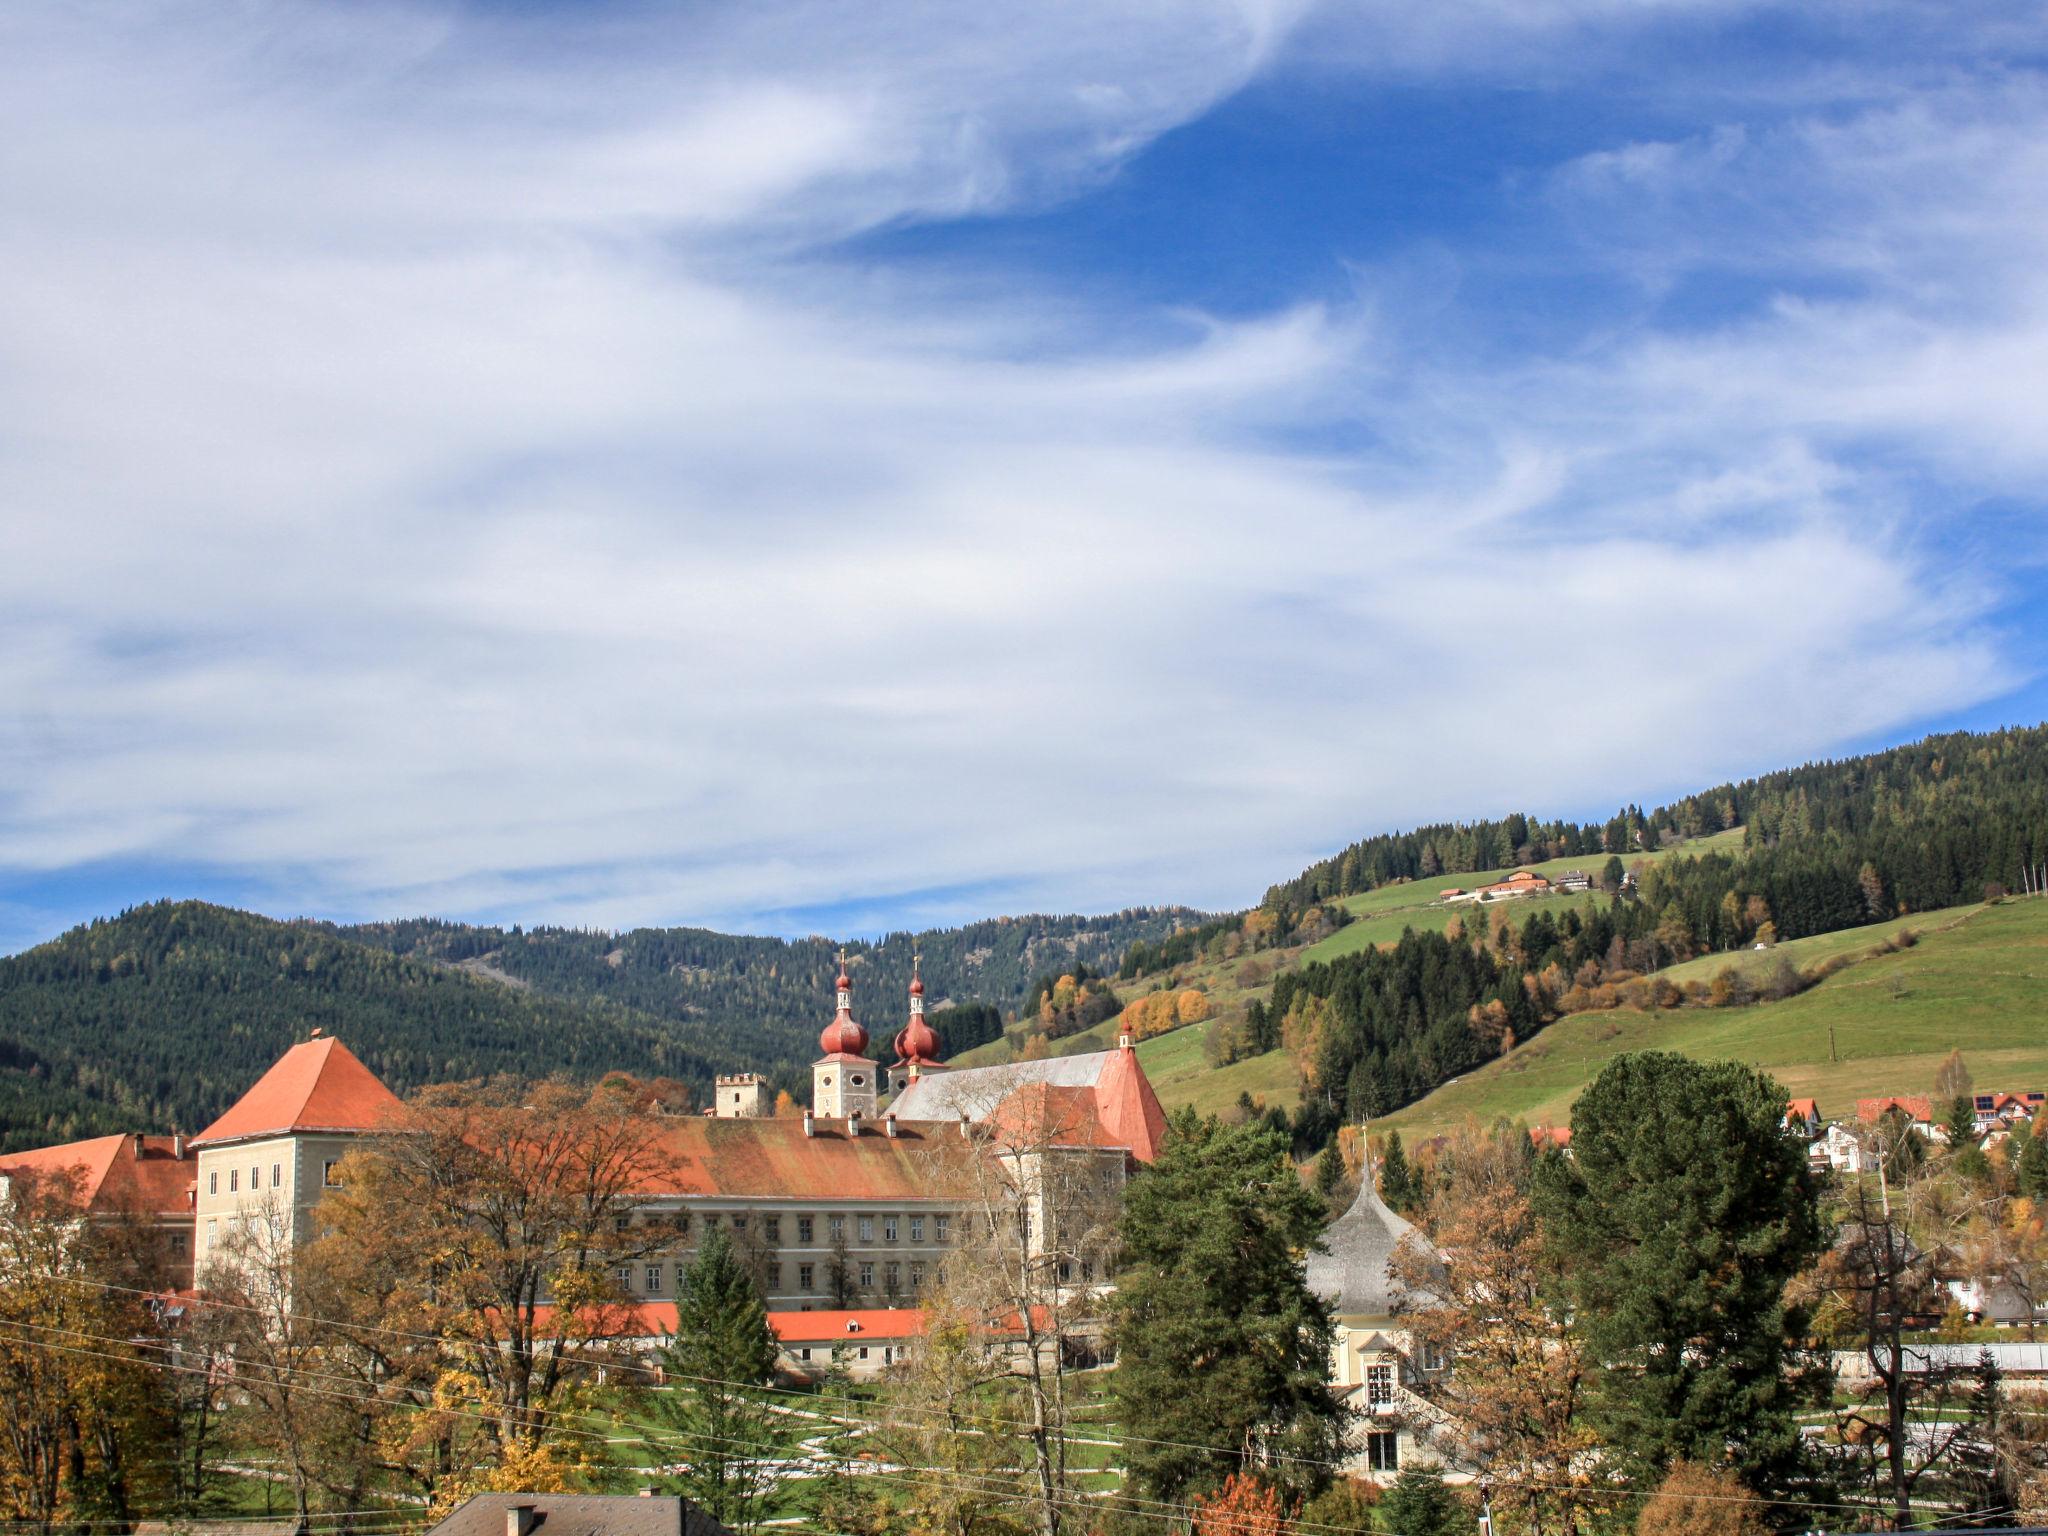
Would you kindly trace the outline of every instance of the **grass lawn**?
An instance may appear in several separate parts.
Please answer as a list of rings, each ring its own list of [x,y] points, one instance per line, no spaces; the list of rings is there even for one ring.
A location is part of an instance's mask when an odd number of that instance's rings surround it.
[[[1855,1097],[1926,1092],[1941,1058],[1952,1048],[1962,1049],[1980,1088],[2048,1086],[2048,902],[2034,899],[1904,920],[1926,934],[1914,948],[1859,962],[1798,997],[1746,1008],[1599,1012],[1568,1016],[1498,1061],[1439,1089],[1388,1120],[1409,1135],[1431,1135],[1470,1120],[1486,1122],[1503,1115],[1536,1123],[1565,1123],[1578,1093],[1616,1053],[1664,1048],[1702,1059],[1738,1059],[1769,1070],[1795,1096],[1816,1096],[1824,1114],[1840,1114]],[[1866,949],[1896,923],[1858,930],[1859,943],[1839,934],[1782,945],[1777,953],[1813,958],[1827,950]]]

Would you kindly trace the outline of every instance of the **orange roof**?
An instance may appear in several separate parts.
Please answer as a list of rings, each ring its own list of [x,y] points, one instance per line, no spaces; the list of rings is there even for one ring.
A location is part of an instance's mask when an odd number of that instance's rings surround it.
[[[194,1139],[194,1146],[300,1132],[363,1132],[380,1128],[401,1108],[400,1100],[335,1037],[319,1037],[293,1046],[235,1104]]]
[[[1563,1149],[1570,1145],[1572,1138],[1571,1127],[1556,1127],[1538,1126],[1530,1128],[1529,1134],[1532,1144],[1539,1148],[1547,1146]]]
[[[767,1320],[779,1343],[811,1343],[873,1338],[895,1339],[922,1335],[926,1326],[926,1313],[919,1308],[770,1312]]]
[[[1128,1147],[1135,1158],[1148,1164],[1156,1159],[1166,1128],[1165,1112],[1133,1050],[1119,1050],[1105,1066],[1095,1088],[1097,1111],[1112,1143]]]
[[[175,1137],[143,1135],[139,1152],[133,1135],[117,1134],[19,1153],[0,1159],[0,1174],[69,1172],[76,1182],[76,1192],[88,1211],[189,1216],[195,1180],[195,1160],[174,1155]]]
[[[798,1119],[709,1118],[676,1116],[666,1127],[663,1143],[672,1165],[643,1179],[637,1192],[646,1195],[755,1197],[804,1196],[814,1199],[915,1201],[958,1198],[957,1181],[964,1170],[957,1156],[934,1156],[968,1149],[957,1125],[900,1122],[893,1138],[880,1123],[869,1122],[858,1136],[848,1135],[843,1121],[814,1120],[810,1136]]]
[[[1858,1099],[1856,1112],[1859,1120],[1876,1122],[1895,1107],[1914,1121],[1931,1123],[1932,1118],[1929,1100],[1923,1096],[1891,1096],[1887,1097]]]
[[[1788,1117],[1812,1120],[1819,1119],[1817,1100],[1813,1098],[1790,1099],[1788,1106]]]

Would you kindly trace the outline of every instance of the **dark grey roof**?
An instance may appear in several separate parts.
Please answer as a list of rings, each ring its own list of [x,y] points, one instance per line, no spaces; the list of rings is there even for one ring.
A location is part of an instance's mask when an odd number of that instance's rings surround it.
[[[467,1500],[431,1529],[430,1536],[508,1536],[507,1512],[524,1507],[533,1513],[524,1526],[534,1536],[733,1536],[730,1531],[684,1499],[674,1496],[478,1493]]]
[[[1040,1083],[1055,1087],[1093,1088],[1116,1051],[1077,1053],[1035,1061],[923,1073],[886,1107],[905,1121],[957,1121],[963,1112],[977,1122],[987,1117],[1002,1100],[1019,1087]]]
[[[1406,1293],[1389,1268],[1398,1244],[1415,1228],[1386,1205],[1378,1195],[1369,1169],[1353,1205],[1322,1234],[1327,1253],[1310,1253],[1305,1266],[1309,1288],[1323,1297],[1339,1317],[1392,1317]]]

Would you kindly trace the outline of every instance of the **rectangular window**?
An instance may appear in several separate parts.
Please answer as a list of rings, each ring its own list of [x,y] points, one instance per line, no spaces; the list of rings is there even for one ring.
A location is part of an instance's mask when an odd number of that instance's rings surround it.
[[[651,1294],[659,1293],[662,1283],[663,1267],[659,1264],[648,1264],[645,1270],[645,1288]]]
[[[864,1244],[872,1243],[874,1239],[874,1220],[872,1216],[862,1215],[857,1220],[858,1240]]]
[[[913,1261],[910,1265],[910,1284],[913,1291],[921,1290],[925,1277],[925,1264],[920,1261]]]
[[[920,1215],[912,1215],[909,1219],[909,1240],[913,1243],[922,1243],[924,1239],[924,1218]]]
[[[272,1169],[271,1188],[280,1188],[282,1183],[282,1168],[281,1163],[274,1163]]]
[[[689,1233],[691,1224],[691,1217],[687,1211],[679,1214],[677,1221],[679,1234],[685,1236]]]
[[[828,1231],[830,1240],[834,1243],[843,1242],[845,1235],[845,1222],[843,1216],[833,1215],[828,1218]]]
[[[798,1351],[800,1360],[808,1363],[812,1358],[812,1350],[808,1347],[803,1347]]]
[[[615,1277],[618,1285],[622,1288],[630,1288],[631,1278],[630,1265],[619,1265],[615,1271]]]
[[[614,1217],[614,1231],[623,1233],[630,1229],[632,1217],[628,1214],[619,1214]]]
[[[777,1291],[781,1290],[783,1269],[781,1263],[769,1263],[766,1268],[766,1287],[771,1291]]]
[[[943,1244],[949,1240],[950,1218],[947,1214],[934,1215],[934,1241]]]
[[[173,1253],[182,1256],[186,1251],[188,1244],[188,1235],[182,1232],[173,1232],[171,1236],[171,1246]]]
[[[737,1233],[743,1233],[747,1230],[748,1218],[745,1214],[735,1213],[730,1218],[732,1230]]]
[[[798,1266],[798,1290],[807,1293],[814,1289],[814,1268],[812,1264],[805,1263]]]
[[[809,1216],[799,1216],[797,1220],[797,1242],[801,1245],[811,1245],[814,1240],[813,1218]]]
[[[780,1217],[775,1215],[764,1216],[764,1236],[766,1241],[770,1243],[779,1243],[781,1239]]]
[[[260,1166],[252,1165],[250,1187],[253,1193],[261,1189],[261,1173]]]
[[[211,1170],[209,1174],[209,1195],[218,1195],[219,1189],[218,1170]]]
[[[1366,1373],[1367,1396],[1368,1406],[1377,1407],[1390,1404],[1394,1401],[1395,1373],[1393,1365],[1389,1363],[1379,1363],[1368,1366]]]
[[[898,1241],[898,1219],[894,1216],[884,1217],[883,1226],[883,1239],[885,1243],[894,1244]]]
[[[1395,1472],[1399,1471],[1398,1436],[1393,1432],[1374,1432],[1366,1436],[1367,1463],[1370,1469],[1379,1472]]]
[[[209,1251],[215,1246],[218,1240],[218,1218],[208,1218],[206,1229],[206,1244]]]
[[[1437,1372],[1444,1368],[1445,1358],[1440,1348],[1434,1343],[1424,1342],[1421,1349],[1421,1365],[1426,1372]]]
[[[874,1272],[874,1265],[872,1261],[861,1261],[859,1265],[858,1283],[861,1289],[865,1290],[872,1289],[875,1277]]]
[[[900,1290],[901,1282],[900,1264],[892,1261],[886,1264],[885,1269],[884,1287],[887,1294],[893,1296]]]
[[[231,1193],[239,1191],[239,1169],[230,1169],[229,1189]]]
[[[858,1348],[858,1358],[862,1360],[867,1360],[870,1356],[870,1350],[868,1346],[863,1345]]]
[[[328,1160],[323,1163],[323,1186],[327,1188],[338,1188],[342,1186],[337,1173],[339,1164],[338,1160]]]

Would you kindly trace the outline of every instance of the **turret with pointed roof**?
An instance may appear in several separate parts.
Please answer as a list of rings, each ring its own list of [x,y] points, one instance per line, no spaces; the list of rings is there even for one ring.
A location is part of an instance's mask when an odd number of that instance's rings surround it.
[[[1384,1203],[1376,1188],[1372,1167],[1368,1164],[1358,1193],[1349,1209],[1322,1234],[1326,1252],[1310,1254],[1305,1265],[1308,1287],[1323,1297],[1337,1317],[1349,1319],[1392,1319],[1409,1295],[1391,1265],[1397,1248],[1416,1229]]]

